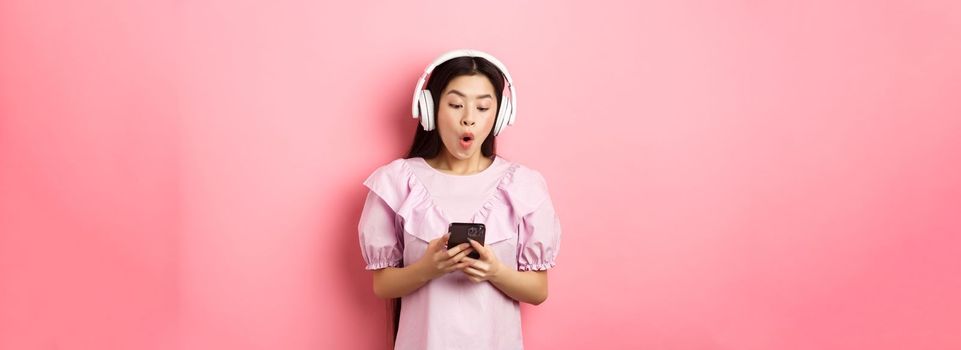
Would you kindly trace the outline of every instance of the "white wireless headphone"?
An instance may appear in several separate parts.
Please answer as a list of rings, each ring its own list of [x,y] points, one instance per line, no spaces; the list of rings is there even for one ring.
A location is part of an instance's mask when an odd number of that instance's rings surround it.
[[[516,113],[516,94],[510,74],[502,63],[491,55],[481,51],[470,49],[459,49],[444,53],[426,67],[425,71],[419,79],[415,88],[412,104],[412,114],[415,119],[419,118],[424,130],[429,131],[435,129],[434,104],[431,92],[424,86],[427,78],[435,67],[449,60],[460,57],[478,57],[483,58],[495,65],[501,72],[507,80],[507,87],[511,94],[502,94],[502,100],[499,107],[493,133],[496,137],[508,125],[514,124]]]

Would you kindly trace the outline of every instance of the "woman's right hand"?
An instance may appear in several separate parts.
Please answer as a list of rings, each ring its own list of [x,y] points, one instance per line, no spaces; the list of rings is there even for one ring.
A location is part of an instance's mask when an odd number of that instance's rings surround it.
[[[428,280],[431,280],[447,273],[462,269],[470,264],[470,262],[460,261],[473,250],[469,243],[464,243],[450,249],[446,249],[450,234],[449,232],[442,236],[429,242],[426,252],[416,263],[420,265]]]

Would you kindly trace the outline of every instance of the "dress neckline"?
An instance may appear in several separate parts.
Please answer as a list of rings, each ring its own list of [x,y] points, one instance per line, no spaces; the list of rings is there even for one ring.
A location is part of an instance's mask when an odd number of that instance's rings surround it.
[[[490,215],[490,211],[496,201],[505,200],[504,186],[512,181],[514,173],[519,166],[518,164],[502,159],[498,155],[490,166],[484,170],[475,174],[467,175],[455,175],[445,174],[433,168],[421,157],[416,157],[421,162],[435,172],[452,177],[459,178],[473,177],[481,174],[494,171],[495,163],[505,162],[509,165],[504,172],[497,180],[497,184],[494,191],[482,205],[482,206],[471,214],[471,222],[478,222],[479,217],[482,223]],[[404,165],[408,174],[411,184],[424,194],[429,205],[442,220],[446,220],[448,223],[453,222],[450,217],[442,207],[438,205],[433,196],[427,188],[420,180],[413,171],[412,165],[408,163],[409,159],[405,159]]]
[[[502,161],[500,156],[495,156],[491,163],[484,169],[478,172],[471,174],[462,175],[452,174],[446,173],[433,167],[422,157],[417,157],[414,159],[419,159],[419,161],[433,172],[445,176],[455,178],[467,178],[476,177],[492,172],[496,165]]]

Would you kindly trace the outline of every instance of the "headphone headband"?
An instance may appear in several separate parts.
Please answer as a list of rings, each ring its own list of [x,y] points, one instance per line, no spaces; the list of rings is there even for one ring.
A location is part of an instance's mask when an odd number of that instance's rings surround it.
[[[449,51],[441,55],[427,66],[416,84],[412,104],[412,114],[413,118],[424,118],[421,122],[426,131],[434,129],[433,122],[433,101],[422,101],[430,96],[429,91],[424,91],[424,86],[433,69],[445,62],[458,57],[478,57],[483,58],[490,62],[498,68],[506,80],[508,89],[510,93],[508,98],[502,98],[501,105],[497,117],[499,120],[493,131],[495,136],[508,125],[514,124],[516,113],[516,94],[512,78],[507,69],[500,61],[491,55],[482,51],[471,49],[459,49]],[[506,115],[501,115],[500,111],[504,111]]]

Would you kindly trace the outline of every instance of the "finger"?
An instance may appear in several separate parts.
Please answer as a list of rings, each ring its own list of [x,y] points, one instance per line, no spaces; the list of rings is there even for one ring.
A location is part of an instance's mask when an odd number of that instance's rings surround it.
[[[468,266],[461,270],[469,276],[476,276],[478,275],[478,271],[472,267],[470,266]]]
[[[438,251],[442,247],[446,248],[450,236],[450,232],[446,233],[437,239],[438,241],[438,246],[437,244]]]
[[[470,248],[470,245],[466,243],[463,243],[459,245],[449,249],[448,250],[449,257],[455,256],[457,254],[461,252]]]
[[[450,259],[451,265],[458,263],[469,254],[471,253],[472,249],[468,248],[461,252],[456,255]]]
[[[428,242],[428,250],[433,251],[435,251],[439,249],[439,247],[442,247],[446,245],[446,241],[445,241],[443,236],[441,236]]]
[[[469,266],[465,268],[464,267],[463,271],[471,276],[482,277],[485,275],[484,272],[477,269],[471,266]]]
[[[484,280],[484,279],[485,278],[476,276],[470,273],[465,270],[465,274],[471,281],[476,282],[480,282]]]
[[[463,258],[456,255],[452,255],[454,256],[449,255],[449,252],[445,251],[443,252],[437,253],[441,256],[438,259],[439,262],[442,262],[442,266],[446,269],[451,267],[456,264],[460,262],[460,258]]]
[[[469,262],[469,266],[476,269],[483,271],[488,271],[490,265],[486,262],[468,257],[466,257],[461,261],[465,261]]]
[[[483,260],[485,260],[488,258],[489,254],[488,248],[482,245],[478,242],[472,239],[469,239],[471,245],[480,255]]]
[[[487,263],[483,261],[474,261],[476,262],[471,265],[472,268],[478,269],[477,270],[486,272],[490,270],[490,265]]]
[[[433,253],[434,259],[439,262],[443,262],[452,258],[453,255],[450,254],[450,251],[442,248],[440,248],[440,249],[434,252]]]
[[[485,271],[489,271],[490,264],[486,262],[472,258],[468,257],[466,257],[461,261],[466,261],[470,263],[469,267],[470,266]]]
[[[459,270],[463,270],[465,268],[469,266],[469,264],[467,263],[461,262],[450,266],[445,269],[446,272],[451,272]]]

